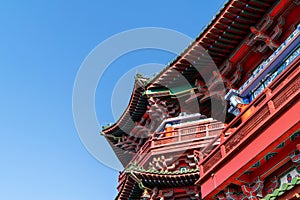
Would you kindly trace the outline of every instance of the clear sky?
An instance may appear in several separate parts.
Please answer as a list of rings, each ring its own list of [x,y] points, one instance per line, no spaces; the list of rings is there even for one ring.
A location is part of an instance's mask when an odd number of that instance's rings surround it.
[[[160,27],[173,29],[194,38],[201,32],[203,26],[209,22],[223,4],[224,0],[201,1],[197,0],[183,1],[164,1],[160,0],[144,1],[131,0],[127,1],[116,0],[104,1],[67,1],[56,0],[17,1],[11,0],[1,3],[0,10],[0,103],[1,107],[0,124],[0,199],[7,200],[84,200],[101,199],[106,200],[113,199],[116,195],[118,172],[105,166],[92,157],[81,143],[74,125],[72,113],[72,94],[74,81],[78,70],[85,57],[101,42],[113,35],[133,28],[144,27]],[[106,73],[108,78],[104,78],[102,84],[106,87],[99,87],[96,94],[96,106],[99,123],[104,124],[115,121],[111,111],[111,95],[115,84],[125,73],[134,67],[146,63],[159,63],[166,64],[174,58],[172,54],[160,51],[150,50],[145,50],[141,52],[134,52],[124,56],[117,60]],[[130,94],[128,90],[122,95],[124,103],[116,110],[118,116],[128,100]]]

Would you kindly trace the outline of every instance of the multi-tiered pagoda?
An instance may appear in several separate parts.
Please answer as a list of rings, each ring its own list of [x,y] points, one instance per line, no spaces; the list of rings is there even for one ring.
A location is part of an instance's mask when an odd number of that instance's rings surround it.
[[[189,199],[228,199],[232,200],[251,199],[300,199],[300,93],[300,24],[300,0],[229,0],[211,22],[187,49],[161,72],[150,79],[137,74],[129,105],[119,120],[111,126],[103,128],[102,132],[112,147],[125,169],[120,173],[117,199],[123,200],[148,199],[154,200]],[[212,60],[219,72],[210,70]]]

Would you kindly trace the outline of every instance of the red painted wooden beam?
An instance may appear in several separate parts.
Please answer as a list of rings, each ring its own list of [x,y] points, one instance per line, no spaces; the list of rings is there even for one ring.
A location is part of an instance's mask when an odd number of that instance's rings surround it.
[[[280,14],[280,12],[283,12],[286,7],[293,2],[291,1],[293,0],[283,0],[279,1],[279,2],[270,13],[270,16],[273,17],[278,16],[276,15]]]
[[[285,164],[289,161],[290,161],[289,155],[291,152],[296,150],[296,144],[300,142],[300,138],[297,138],[294,142],[287,144],[287,146],[283,148],[280,152],[262,165],[250,175],[250,180],[252,180],[257,177],[258,177],[259,175],[262,180],[266,177]],[[290,132],[293,133],[294,129],[293,131],[292,128]],[[267,148],[266,153],[268,153],[269,152]],[[275,146],[277,144],[273,143],[275,144],[271,146]],[[280,142],[279,140],[278,143]]]

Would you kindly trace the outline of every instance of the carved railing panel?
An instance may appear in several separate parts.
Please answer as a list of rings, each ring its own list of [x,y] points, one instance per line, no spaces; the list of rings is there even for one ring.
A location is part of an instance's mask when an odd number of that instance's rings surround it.
[[[296,93],[299,90],[300,86],[300,75],[298,75],[294,80],[292,83],[288,84],[286,88],[273,99],[274,107],[277,108],[281,106],[291,95]]]
[[[242,127],[239,129],[237,129],[235,134],[229,140],[224,143],[226,152],[228,152],[234,148],[241,140],[251,133],[251,130],[255,129],[254,128],[254,127],[259,126],[260,123],[270,115],[270,112],[267,105],[264,105],[259,111],[255,113],[254,117],[251,118],[241,125]]]
[[[203,166],[204,172],[208,170],[210,168],[222,158],[221,150],[219,148],[214,154],[214,155],[209,158]]]

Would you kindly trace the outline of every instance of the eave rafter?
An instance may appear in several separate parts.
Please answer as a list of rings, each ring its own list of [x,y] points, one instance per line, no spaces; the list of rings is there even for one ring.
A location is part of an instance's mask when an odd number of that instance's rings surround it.
[[[251,25],[242,23],[234,21],[231,23],[231,25],[232,27],[240,29],[247,30],[251,27],[249,26]]]
[[[248,5],[244,8],[247,12],[248,11],[256,13],[264,13],[265,11],[266,10],[256,7],[255,7],[251,5],[247,4]]]
[[[237,45],[238,43],[239,42],[235,40],[231,40],[227,38],[225,37],[227,36],[221,35],[223,36],[219,36],[219,41],[225,43],[227,43],[233,45]]]
[[[233,26],[228,26],[227,32],[231,33],[237,35],[235,34],[245,35],[249,32],[247,31],[246,31],[232,27]]]
[[[261,8],[265,8],[265,9],[270,7],[271,5],[271,3],[268,3],[272,1],[267,2],[269,1],[254,0],[251,0],[251,2],[250,0],[248,4],[250,5],[254,5],[253,6]]]
[[[221,53],[221,54],[225,53],[225,54],[230,52],[230,50],[225,47],[227,46],[223,47],[225,46],[222,47],[222,46],[218,47],[214,47],[211,49],[209,50],[216,52],[217,53]]]
[[[260,14],[258,13],[253,12],[246,10],[241,10],[243,11],[239,14],[242,16],[249,18],[260,18]]]

